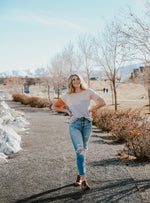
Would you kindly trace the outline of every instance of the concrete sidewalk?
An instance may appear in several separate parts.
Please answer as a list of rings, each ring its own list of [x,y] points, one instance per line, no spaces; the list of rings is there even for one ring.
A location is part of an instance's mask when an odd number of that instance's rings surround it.
[[[11,101],[7,101],[7,104],[14,109],[24,112],[26,118],[30,123],[30,128],[22,137],[22,146],[23,150],[10,156],[8,163],[4,164],[0,166],[0,203],[33,203],[64,202],[99,202],[103,203],[114,202],[124,202],[135,203],[149,202],[147,190],[150,186],[148,177],[138,182],[134,176],[134,172],[130,173],[134,167],[133,165],[123,163],[117,155],[117,151],[123,147],[122,145],[109,145],[104,141],[108,138],[107,134],[101,133],[100,130],[93,126],[93,132],[89,144],[89,149],[87,152],[87,159],[86,163],[87,177],[88,182],[92,189],[84,194],[79,187],[74,187],[73,184],[76,178],[77,172],[75,154],[68,132],[68,117],[58,114],[47,109],[43,109],[31,108]],[[142,185],[143,191],[139,191],[139,185]]]

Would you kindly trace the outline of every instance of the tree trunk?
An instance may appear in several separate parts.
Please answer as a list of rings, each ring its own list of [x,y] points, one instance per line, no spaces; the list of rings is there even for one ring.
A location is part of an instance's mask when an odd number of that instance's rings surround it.
[[[50,85],[48,85],[48,101],[50,105]]]
[[[90,73],[88,67],[87,69],[87,74],[88,86],[90,89]]]
[[[113,89],[111,84],[111,86],[112,98],[112,105],[114,105],[114,94]]]
[[[22,94],[23,96],[24,89],[24,85],[22,85]]]
[[[115,111],[117,111],[117,94],[116,89],[115,82],[113,82],[114,93],[115,105]]]
[[[60,88],[59,90],[59,84],[57,88],[58,88],[58,98],[59,100],[60,90],[59,92]]]
[[[149,114],[150,112],[150,88],[148,88],[148,92],[149,104]]]
[[[88,87],[90,87],[90,73],[89,69],[87,65],[87,56],[86,59],[86,67],[87,75]]]
[[[72,65],[71,63],[70,70],[70,74],[72,74]]]

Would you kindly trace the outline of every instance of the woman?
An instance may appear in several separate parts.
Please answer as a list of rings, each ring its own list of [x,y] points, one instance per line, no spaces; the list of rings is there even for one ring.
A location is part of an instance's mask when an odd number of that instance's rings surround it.
[[[86,180],[85,159],[85,158],[87,147],[88,142],[92,131],[92,119],[90,115],[93,111],[105,105],[105,103],[103,99],[96,93],[91,89],[85,87],[82,78],[78,76],[80,75],[74,74],[72,74],[68,79],[68,92],[64,95],[54,104],[52,108],[54,111],[65,112],[70,116],[69,129],[71,139],[76,153],[77,163],[78,173],[75,185],[77,186],[80,185],[83,191],[89,190],[90,188]],[[94,100],[97,104],[91,108],[90,107],[90,100]],[[65,105],[69,106],[69,110],[67,109],[61,108]]]

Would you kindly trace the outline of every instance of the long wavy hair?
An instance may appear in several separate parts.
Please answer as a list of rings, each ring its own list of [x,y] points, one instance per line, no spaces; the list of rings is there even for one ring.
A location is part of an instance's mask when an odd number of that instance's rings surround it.
[[[68,94],[70,94],[75,93],[75,89],[72,84],[72,80],[73,76],[77,76],[79,78],[80,82],[80,89],[82,90],[86,90],[87,89],[87,85],[85,83],[83,79],[80,75],[76,74],[73,74],[69,76],[68,81]]]

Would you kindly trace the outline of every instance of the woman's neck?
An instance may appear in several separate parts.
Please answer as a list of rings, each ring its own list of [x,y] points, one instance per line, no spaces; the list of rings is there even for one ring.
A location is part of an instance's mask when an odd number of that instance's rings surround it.
[[[78,88],[75,88],[75,93],[78,93],[82,91],[80,87],[76,87]]]

